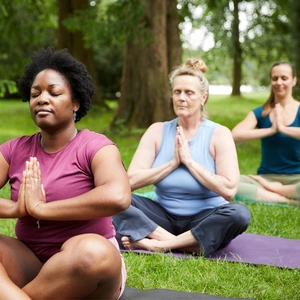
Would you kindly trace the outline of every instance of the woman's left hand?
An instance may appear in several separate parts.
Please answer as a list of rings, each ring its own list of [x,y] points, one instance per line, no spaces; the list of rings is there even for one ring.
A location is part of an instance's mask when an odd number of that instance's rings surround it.
[[[188,144],[188,140],[186,138],[182,127],[180,126],[177,127],[176,140],[176,146],[181,163],[185,164],[185,165],[191,160],[190,149]]]
[[[26,176],[25,197],[26,207],[29,214],[38,219],[40,219],[40,212],[42,207],[46,202],[45,192],[41,180],[41,173],[39,164],[36,157],[31,157],[29,162],[26,162],[26,171],[25,169]]]
[[[275,106],[274,111],[274,123],[276,123],[277,130],[278,132],[282,132],[283,128],[285,127],[282,114],[282,107],[278,102]]]

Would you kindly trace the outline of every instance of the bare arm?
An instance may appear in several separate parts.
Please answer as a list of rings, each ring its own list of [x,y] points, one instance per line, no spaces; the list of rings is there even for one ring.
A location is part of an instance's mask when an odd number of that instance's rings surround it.
[[[21,184],[20,189],[19,198],[17,202],[13,201],[9,199],[0,198],[0,217],[3,218],[19,218],[28,215],[27,211],[26,210],[24,199],[24,186],[22,185]],[[4,158],[1,152],[0,153],[0,190],[8,181],[8,177],[9,165],[7,162]]]
[[[275,106],[274,113],[274,119],[275,117],[278,132],[280,132],[291,137],[296,139],[300,139],[300,128],[298,127],[286,126],[284,121],[283,118],[282,112],[282,108],[280,104],[276,104]]]
[[[264,128],[258,129],[256,128],[257,124],[257,120],[253,111],[250,111],[246,117],[232,129],[232,133],[234,140],[234,141],[239,142],[251,141],[252,140],[261,139],[265,137],[270,136],[276,133],[277,129],[276,128],[276,124],[272,125],[272,127],[268,128]]]
[[[237,190],[239,178],[239,171],[237,155],[235,145],[230,130],[223,126],[217,126],[211,139],[210,152],[216,163],[216,174],[214,174],[195,161],[190,157],[187,142],[184,137],[183,132],[179,133],[182,138],[179,139],[179,150],[181,161],[189,170],[194,177],[204,186],[223,197],[227,200],[231,200],[235,194]]]
[[[39,168],[37,163],[31,162],[31,170],[28,175],[26,181],[26,206],[29,213],[37,219],[52,220],[85,220],[111,216],[120,213],[130,205],[131,193],[127,174],[122,164],[118,149],[115,146],[111,145],[102,148],[96,154],[92,162],[92,170],[94,177],[95,188],[88,192],[78,196],[60,201],[55,201],[46,203],[43,197],[42,188],[39,175],[39,183],[34,179],[38,174]]]
[[[132,191],[141,187],[156,183],[157,182],[165,177],[175,169],[178,167],[179,163],[178,157],[174,157],[173,160],[162,165],[154,168],[151,167],[155,159],[155,156],[159,148],[162,136],[163,128],[163,123],[153,123],[147,130],[143,136],[135,153],[128,169],[128,174],[130,182],[131,187]]]

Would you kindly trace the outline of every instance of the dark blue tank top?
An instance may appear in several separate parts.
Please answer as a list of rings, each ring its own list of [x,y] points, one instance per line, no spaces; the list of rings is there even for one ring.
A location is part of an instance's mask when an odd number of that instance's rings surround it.
[[[261,162],[257,172],[259,174],[300,174],[300,140],[296,139],[284,134],[278,132],[272,136],[269,136],[261,139]],[[258,123],[256,128],[268,128],[272,126],[272,124],[269,115],[262,117],[261,114],[263,110],[263,106],[261,106],[253,110],[256,117]],[[300,127],[300,105],[295,119],[289,126],[292,127]]]

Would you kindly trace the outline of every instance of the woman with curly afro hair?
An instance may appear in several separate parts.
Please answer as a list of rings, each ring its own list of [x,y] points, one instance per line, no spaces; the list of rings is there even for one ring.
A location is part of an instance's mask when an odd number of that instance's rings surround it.
[[[70,55],[67,50],[57,50],[47,48],[33,54],[31,63],[25,67],[25,71],[18,83],[19,91],[24,102],[28,101],[32,119],[41,131],[31,136],[22,136],[0,145],[0,189],[9,181],[11,188],[11,200],[0,198],[0,218],[17,218],[15,231],[17,238],[0,235],[0,294],[3,299],[118,299],[123,293],[126,277],[126,271],[115,237],[115,230],[112,224],[112,216],[125,210],[130,204],[130,187],[128,177],[122,163],[119,151],[113,142],[103,135],[86,129],[79,131],[75,125],[90,110],[94,91],[93,81],[85,66]]]

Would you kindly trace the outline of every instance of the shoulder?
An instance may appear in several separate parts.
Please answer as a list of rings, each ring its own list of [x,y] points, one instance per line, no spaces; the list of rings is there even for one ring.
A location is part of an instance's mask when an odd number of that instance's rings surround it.
[[[263,106],[258,106],[260,107],[255,108],[251,111],[248,113],[251,114],[253,112],[256,117],[259,118],[261,115],[263,111]]]
[[[19,137],[9,140],[4,143],[0,145],[0,151],[3,151],[4,149],[8,149],[16,147],[20,147],[24,148],[26,146],[32,146],[32,143],[35,142],[40,141],[40,133],[36,133],[36,134],[29,136],[23,136]]]
[[[145,133],[147,135],[151,135],[155,134],[162,133],[164,126],[164,122],[156,122],[152,124],[151,124],[148,128]]]
[[[107,145],[113,145],[114,143],[108,138],[105,135],[91,131],[87,129],[83,129],[85,130],[80,131],[78,135],[77,136],[77,143],[79,143],[82,145],[87,145],[92,146],[92,145],[100,147]]]
[[[212,133],[212,135],[211,142],[214,143],[220,144],[220,145],[229,141],[233,140],[233,137],[230,129],[227,127],[218,123],[216,123],[211,121],[209,122]]]
[[[0,151],[7,162],[11,165],[12,161],[21,160],[25,154],[27,156],[34,147],[39,143],[40,143],[40,133],[37,133],[31,136],[23,136],[16,138],[10,140],[0,145]]]
[[[107,146],[111,145],[115,145],[112,141],[105,136],[105,135],[84,129],[85,130],[80,131],[74,140],[74,146],[72,145],[74,149],[74,151],[80,160],[85,161],[86,161],[90,164],[96,153],[100,150]]]
[[[163,135],[164,134],[168,134],[173,131],[176,131],[177,123],[178,122],[177,118],[170,121],[160,122],[152,123],[154,124],[150,125],[145,134],[148,136],[154,136],[156,141],[157,140],[160,141],[160,140]]]
[[[214,129],[213,135],[215,136],[216,135],[219,137],[223,137],[224,135],[228,136],[228,135],[232,136],[232,134],[229,128],[223,125],[215,123],[217,125],[213,127]]]
[[[203,126],[214,129],[215,128],[218,126],[220,126],[220,124],[215,122],[208,119],[204,119],[202,122],[202,125],[200,126]]]

